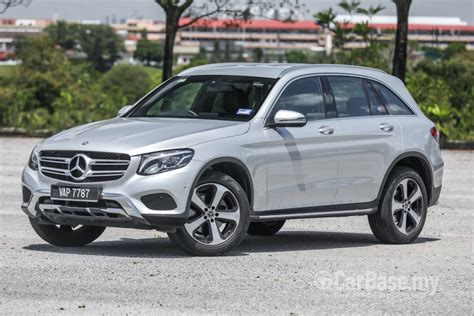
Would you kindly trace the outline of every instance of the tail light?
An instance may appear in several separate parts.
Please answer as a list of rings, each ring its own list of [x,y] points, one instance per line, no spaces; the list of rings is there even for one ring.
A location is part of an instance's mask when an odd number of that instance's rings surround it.
[[[430,133],[433,138],[439,143],[439,137],[440,137],[438,129],[434,126],[430,129]]]

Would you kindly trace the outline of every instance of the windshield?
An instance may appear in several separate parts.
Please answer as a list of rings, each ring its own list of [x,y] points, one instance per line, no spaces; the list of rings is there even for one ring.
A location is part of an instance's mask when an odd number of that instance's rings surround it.
[[[234,76],[191,76],[187,77],[176,77],[158,88],[138,104],[128,117],[168,117],[193,118],[248,121],[256,114],[276,79],[265,78]]]

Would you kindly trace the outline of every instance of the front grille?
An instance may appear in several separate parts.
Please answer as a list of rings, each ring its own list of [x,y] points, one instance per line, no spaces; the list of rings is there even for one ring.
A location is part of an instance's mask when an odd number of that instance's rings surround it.
[[[125,173],[130,163],[130,156],[126,154],[86,151],[41,151],[39,157],[39,165],[42,174],[48,177],[68,182],[81,183],[100,182],[116,180],[121,178]],[[87,175],[84,179],[78,180],[72,177],[69,171],[69,163],[77,154],[81,154],[89,158]]]

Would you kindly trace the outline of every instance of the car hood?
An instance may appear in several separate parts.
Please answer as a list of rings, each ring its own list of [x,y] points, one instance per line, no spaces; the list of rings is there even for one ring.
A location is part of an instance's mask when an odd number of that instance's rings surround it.
[[[115,118],[108,120],[87,124],[64,131],[46,140],[41,146],[41,150],[76,150],[126,153],[132,156],[162,150],[178,148],[186,148],[201,143],[234,136],[246,133],[249,128],[249,123],[243,122],[213,120],[193,119],[158,118]]]

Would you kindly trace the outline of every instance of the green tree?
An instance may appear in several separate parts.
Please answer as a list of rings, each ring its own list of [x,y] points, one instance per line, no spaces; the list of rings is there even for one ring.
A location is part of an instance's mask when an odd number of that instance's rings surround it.
[[[114,67],[106,73],[104,74],[99,83],[101,91],[102,91],[118,102],[123,102],[119,106],[123,106],[128,104],[132,104],[145,95],[151,88],[152,83],[149,75],[142,66],[137,66],[125,64],[121,64]]]
[[[291,51],[286,53],[286,59],[288,63],[305,63],[307,62],[306,55],[301,51]]]
[[[451,50],[459,52],[454,54],[448,59],[441,59],[434,61],[428,58],[420,62],[415,66],[413,71],[407,74],[407,87],[424,112],[436,123],[442,133],[443,138],[454,140],[474,140],[474,87],[471,82],[474,82],[474,53],[455,47]],[[443,53],[448,54],[445,50]]]
[[[348,13],[351,17],[352,19],[352,15],[358,11],[360,5],[360,1],[351,0],[350,2],[345,0],[338,3],[339,8],[340,7]]]
[[[445,59],[450,59],[450,58],[460,54],[461,53],[466,52],[466,47],[464,43],[450,43],[443,51],[442,58]]]
[[[53,131],[61,130],[78,125],[115,116],[119,108],[128,101],[128,96],[121,91],[127,92],[123,86],[118,88],[96,83],[101,74],[96,72],[91,64],[85,62],[71,63],[50,37],[45,37],[29,38],[25,39],[18,54],[22,61],[17,70],[6,83],[0,86],[0,120],[2,126],[20,127],[32,132],[37,130],[46,129]],[[129,71],[126,75],[120,73],[121,78],[128,77],[134,83],[147,86],[148,83],[135,78],[133,71]],[[145,93],[146,89],[139,91],[136,86],[137,93]],[[107,94],[102,88],[107,89]]]
[[[163,52],[163,48],[161,43],[142,38],[138,41],[136,50],[134,54],[134,57],[142,62],[147,65],[149,65],[153,62],[158,63],[162,62]]]
[[[337,15],[333,10],[332,8],[328,8],[330,9],[320,11],[313,15],[317,24],[325,28],[331,28],[334,23],[337,16]]]
[[[47,36],[26,39],[17,54],[22,61],[16,72],[10,79],[8,84],[1,87],[0,92],[1,124],[5,126],[22,127],[32,131],[39,129],[62,129],[92,120],[91,114],[95,105],[94,100],[97,99],[89,83],[93,80],[87,69],[82,66],[74,66],[64,55],[62,51],[56,48],[53,40]],[[66,100],[66,96],[70,96],[71,103],[60,102]],[[82,114],[79,118],[77,113]]]
[[[217,63],[222,61],[222,55],[221,51],[220,42],[215,40],[213,43],[213,51],[211,59],[211,61]]]
[[[264,52],[262,48],[258,48],[258,47],[253,49],[254,60],[257,62],[262,62],[262,61],[264,57]]]
[[[87,60],[93,64],[96,70],[103,71],[109,70],[120,57],[120,53],[124,50],[123,41],[109,25],[82,25],[79,37],[79,41],[81,49],[87,56]]]
[[[18,69],[17,86],[26,89],[32,96],[31,100],[24,106],[27,106],[26,110],[32,109],[38,106],[51,110],[51,105],[55,97],[59,95],[60,91],[70,80],[70,64],[67,59],[61,51],[54,48],[54,43],[50,37],[46,37],[29,38],[21,45],[21,49],[17,51],[17,55],[22,62]]]
[[[46,28],[46,32],[54,39],[55,43],[65,50],[69,50],[73,49],[86,55],[86,59],[93,64],[95,69],[101,71],[105,71],[111,68],[116,61],[120,58],[120,54],[124,51],[123,40],[109,25],[91,25],[71,24],[61,21]]]
[[[362,37],[365,41],[369,43],[370,47],[377,37],[377,33],[372,31],[371,25],[373,17],[381,11],[385,9],[382,5],[374,6],[370,5],[368,8],[364,8],[358,7],[356,12],[365,15],[368,17],[368,21],[360,23],[357,23],[354,27],[354,32]]]
[[[79,46],[79,39],[82,26],[79,24],[69,23],[65,21],[58,21],[58,22],[47,27],[46,26],[45,32],[50,35],[50,37],[54,40],[56,44],[63,48],[64,50],[68,50],[75,49]]]

